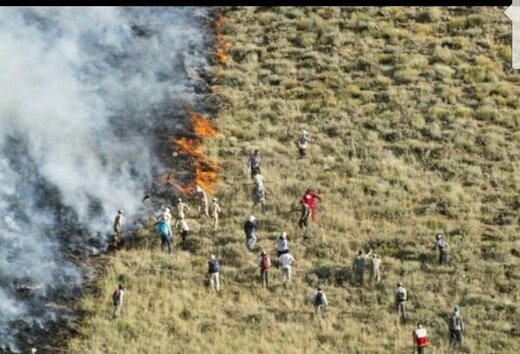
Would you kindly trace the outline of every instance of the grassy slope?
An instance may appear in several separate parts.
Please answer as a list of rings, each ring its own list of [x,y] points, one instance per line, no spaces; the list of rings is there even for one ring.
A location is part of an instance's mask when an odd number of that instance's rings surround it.
[[[520,351],[518,290],[520,245],[517,239],[520,136],[519,74],[510,70],[510,23],[501,8],[427,9],[416,8],[326,9],[289,8],[260,10],[241,8],[228,11],[224,32],[231,45],[231,61],[215,68],[213,88],[224,104],[216,121],[223,135],[207,144],[209,154],[219,159],[224,168],[224,182],[219,193],[224,210],[221,232],[216,235],[195,221],[194,255],[178,251],[170,257],[150,251],[150,240],[157,241],[145,230],[137,237],[142,246],[111,257],[107,273],[80,306],[92,314],[82,323],[80,336],[68,343],[71,353],[167,353],[172,352],[271,353],[276,350],[288,353],[345,352],[351,353],[404,352],[410,350],[412,327],[398,327],[393,310],[393,286],[401,278],[410,293],[409,310],[411,318],[423,320],[430,332],[432,353],[448,353],[445,318],[454,304],[461,304],[468,329],[465,353],[515,353]],[[277,232],[287,229],[296,263],[294,285],[286,291],[279,286],[279,272],[273,270],[274,285],[270,291],[261,290],[256,281],[256,256],[246,252],[241,227],[250,207],[245,160],[254,146],[261,149],[265,174],[271,193],[268,215],[256,214],[261,224],[260,246],[273,250]],[[356,288],[349,285],[351,261],[358,249],[372,247],[383,257],[383,280],[381,286]],[[319,223],[305,235],[294,226],[297,215],[289,209],[309,184],[323,194]],[[202,285],[207,253],[216,252],[223,262],[223,292],[218,295],[210,294]],[[318,275],[331,305],[322,325],[313,321],[308,300],[316,281]],[[125,316],[116,322],[110,319],[110,294],[122,274],[129,288]],[[444,232],[451,247],[450,265],[438,268],[431,247],[436,232]],[[314,139],[307,161],[297,162],[294,142],[301,127],[305,127]]]

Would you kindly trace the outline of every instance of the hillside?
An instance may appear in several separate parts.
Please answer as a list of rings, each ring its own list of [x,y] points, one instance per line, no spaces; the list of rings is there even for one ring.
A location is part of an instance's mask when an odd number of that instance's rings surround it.
[[[447,317],[454,305],[460,304],[467,328],[463,353],[516,353],[520,351],[519,246],[518,234],[520,131],[519,73],[511,70],[511,25],[501,8],[233,8],[226,11],[221,40],[229,44],[228,53],[221,53],[213,70],[212,89],[221,106],[214,120],[221,134],[203,143],[208,155],[221,163],[221,182],[216,193],[224,210],[219,233],[192,217],[191,253],[176,249],[172,256],[158,253],[158,241],[149,227],[137,233],[135,246],[107,257],[107,269],[79,306],[88,314],[78,328],[79,335],[68,343],[67,353],[305,353],[398,353],[411,352],[411,332],[417,319],[422,321],[430,332],[430,353],[452,353],[448,346]],[[266,291],[259,286],[256,262],[259,253],[251,254],[245,248],[242,225],[250,211],[250,181],[245,162],[254,148],[261,149],[262,169],[271,193],[267,213],[254,212],[259,221],[259,245],[274,254],[275,240],[281,230],[288,231],[291,251],[296,259],[293,284],[287,289],[281,287],[279,270],[271,271],[272,287]],[[382,281],[380,285],[352,286],[351,263],[358,250],[371,248],[382,257]],[[306,233],[297,228],[298,213],[291,210],[309,185],[324,197],[319,205],[318,220]],[[213,295],[203,285],[207,256],[214,252],[222,262],[222,292]],[[412,321],[406,326],[398,325],[393,305],[393,292],[396,281],[402,280],[409,292],[408,311]],[[318,280],[323,287],[331,304],[321,324],[312,318],[313,309],[309,301]],[[115,322],[111,317],[110,295],[120,279],[129,287],[123,316]],[[432,246],[437,232],[444,233],[451,248],[449,265],[438,266]],[[301,128],[308,130],[312,140],[307,159],[298,160],[295,142]]]

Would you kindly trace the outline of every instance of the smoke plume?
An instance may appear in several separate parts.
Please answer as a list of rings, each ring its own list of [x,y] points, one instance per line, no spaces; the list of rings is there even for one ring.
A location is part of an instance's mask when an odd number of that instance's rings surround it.
[[[152,183],[152,178],[161,168],[156,137],[183,127],[183,115],[178,113],[185,104],[196,108],[200,99],[194,88],[206,66],[206,10],[190,8],[105,8],[4,8],[0,10],[0,163],[0,353],[8,346],[13,350],[20,347],[18,326],[12,325],[22,321],[29,326],[44,326],[58,315],[47,306],[57,295],[72,296],[80,292],[84,275],[81,268],[67,257],[66,252],[77,250],[95,253],[104,248],[117,209],[123,209],[129,224],[143,213],[141,198]]]

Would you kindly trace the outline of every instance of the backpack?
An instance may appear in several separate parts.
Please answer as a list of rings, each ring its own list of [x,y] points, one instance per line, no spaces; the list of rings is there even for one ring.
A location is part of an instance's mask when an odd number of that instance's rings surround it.
[[[261,260],[261,264],[260,265],[263,270],[266,270],[270,268],[271,266],[271,261],[269,257],[267,256],[263,256]]]
[[[121,292],[119,288],[115,290],[112,295],[112,299],[114,303],[115,304],[119,303],[121,296]]]
[[[452,318],[452,329],[457,330],[461,330],[462,328],[461,317],[458,315],[454,315]]]
[[[217,261],[215,260],[211,260],[213,261],[209,261],[209,267],[210,273],[215,273],[219,272],[219,265]]]
[[[398,287],[397,290],[397,297],[398,301],[405,301],[406,299],[406,294],[403,288],[402,287]]]
[[[314,302],[315,306],[323,305],[324,303],[324,299],[323,294],[322,292],[318,292],[315,297],[315,298]]]
[[[160,234],[165,235],[169,235],[169,229],[167,223],[163,220],[159,222],[158,227]]]

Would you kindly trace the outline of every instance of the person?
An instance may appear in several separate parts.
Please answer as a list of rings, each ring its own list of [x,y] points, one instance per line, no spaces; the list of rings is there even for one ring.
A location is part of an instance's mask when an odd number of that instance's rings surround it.
[[[178,220],[177,219],[176,225],[179,229],[181,237],[182,243],[182,247],[185,251],[188,247],[187,242],[187,237],[190,231],[190,229],[185,219],[183,218]]]
[[[300,204],[301,206],[301,212],[300,217],[298,221],[298,226],[301,228],[307,228],[309,225],[310,208],[309,207],[306,203],[301,202]]]
[[[284,285],[291,282],[291,266],[292,264],[295,260],[293,256],[289,253],[285,253],[279,256],[279,264],[281,265],[282,275],[282,282]]]
[[[254,179],[255,175],[259,174],[260,172],[260,168],[261,158],[259,154],[259,150],[255,149],[253,154],[249,157],[248,163],[250,170],[251,174],[251,178]]]
[[[419,323],[418,322],[417,329],[413,331],[414,347],[415,348],[418,354],[424,354],[425,352],[425,347],[429,344],[429,340],[427,332],[425,328]]]
[[[357,284],[363,285],[364,278],[365,260],[365,256],[363,255],[363,251],[360,250],[355,258],[353,262],[353,266],[354,280]]]
[[[449,326],[450,340],[450,344],[455,344],[462,345],[462,336],[464,329],[464,325],[462,317],[460,314],[460,310],[457,305],[454,309],[453,314],[450,319]]]
[[[322,200],[320,196],[312,191],[309,187],[305,192],[300,201],[305,204],[309,206],[311,212],[311,216],[313,221],[316,221],[317,213],[317,207],[315,203],[316,199],[320,201]]]
[[[252,214],[244,224],[244,229],[246,240],[246,245],[249,250],[252,251],[257,241],[257,236],[256,238],[255,232],[257,225],[256,219]]]
[[[381,261],[380,257],[376,254],[374,253],[372,256],[371,260],[371,264],[370,271],[371,280],[376,283],[379,283],[381,279],[380,272]]]
[[[259,205],[260,203],[262,212],[265,213],[265,207],[267,192],[265,185],[261,184],[255,184],[255,186],[253,190],[253,203],[252,208],[253,210],[258,203]]]
[[[404,324],[406,324],[406,316],[405,305],[407,298],[407,292],[405,288],[403,286],[401,282],[398,282],[395,291],[395,301],[398,314],[398,315]]]
[[[287,234],[286,232],[282,232],[279,237],[277,241],[277,256],[279,257],[284,254],[287,253],[289,253],[288,245]]]
[[[221,212],[221,208],[219,204],[218,205],[218,200],[217,198],[213,198],[212,203],[210,207],[211,217],[214,230],[217,230],[219,225],[219,215]]]
[[[172,234],[171,223],[172,217],[171,213],[171,209],[167,207],[165,207],[165,208],[162,215],[160,216],[159,220],[163,220],[166,222],[169,229],[169,232],[171,236]]]
[[[319,288],[318,286],[316,294],[314,296],[313,300],[315,311],[315,315],[319,318],[323,317],[322,316],[323,311],[328,305],[327,299],[325,294],[322,290],[320,286]]]
[[[115,246],[117,246],[122,239],[123,221],[123,210],[119,209],[113,223],[114,239]]]
[[[264,287],[268,287],[269,270],[271,267],[271,261],[269,257],[266,252],[263,249],[259,261],[260,272],[262,284]]]
[[[197,184],[196,189],[196,194],[198,198],[199,203],[198,204],[198,209],[197,211],[200,218],[203,214],[204,215],[209,218],[209,210],[208,199],[206,191],[199,186]]]
[[[312,141],[309,139],[307,131],[303,130],[302,130],[299,137],[298,141],[299,153],[299,158],[302,159],[306,156],[306,152],[308,147],[308,143]]]
[[[176,210],[176,214],[178,219],[184,219],[185,217],[185,211],[189,211],[191,210],[186,203],[185,204],[181,198],[178,198],[177,203]]]
[[[163,251],[165,245],[166,245],[168,249],[168,253],[171,253],[172,243],[171,229],[166,221],[167,220],[161,220],[156,223],[157,225],[157,230],[159,234],[161,241],[161,251]]]
[[[217,291],[218,292],[220,288],[219,278],[219,274],[220,266],[218,261],[215,256],[216,255],[211,255],[210,259],[208,263],[208,273],[210,282],[210,286],[213,291]]]
[[[253,177],[253,181],[254,185],[259,187],[261,188],[265,187],[265,178],[259,173]]]
[[[122,312],[123,301],[124,293],[124,288],[122,284],[119,284],[117,288],[113,291],[112,298],[115,311],[114,312],[114,317],[118,317]]]
[[[444,238],[442,234],[441,235],[440,233],[436,235],[436,241],[433,247],[433,249],[438,248],[439,252],[439,264],[446,264],[448,259],[448,253],[447,251],[448,245]]]

